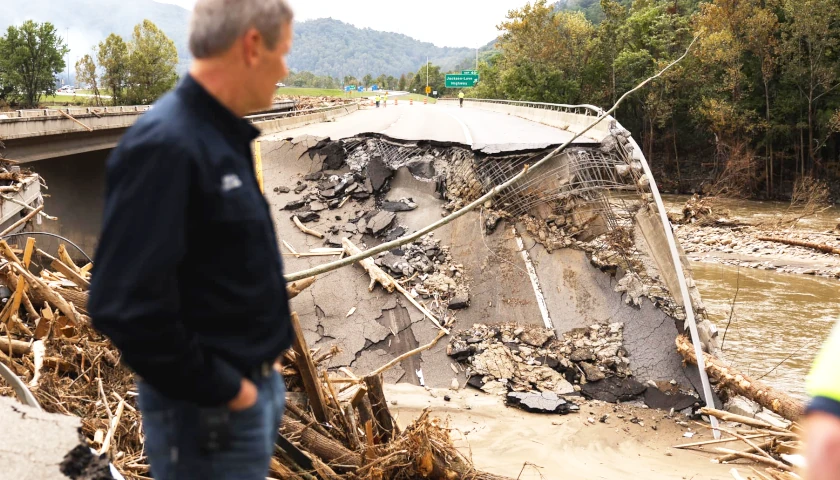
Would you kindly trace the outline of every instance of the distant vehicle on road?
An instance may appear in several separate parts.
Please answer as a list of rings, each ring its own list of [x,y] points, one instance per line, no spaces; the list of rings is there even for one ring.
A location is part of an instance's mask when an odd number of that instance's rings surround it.
[[[277,83],[276,85],[278,88],[285,87],[287,86],[283,83]]]
[[[64,93],[75,93],[75,89],[73,86],[69,85],[65,85],[63,86],[57,90],[57,92]]]

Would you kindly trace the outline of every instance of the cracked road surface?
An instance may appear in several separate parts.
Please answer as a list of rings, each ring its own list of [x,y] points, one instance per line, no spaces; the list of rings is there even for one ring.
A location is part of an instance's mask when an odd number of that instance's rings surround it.
[[[265,190],[277,228],[278,239],[287,241],[298,253],[325,246],[325,241],[302,233],[290,220],[292,213],[281,208],[310,191],[292,192],[305,175],[321,170],[321,162],[306,153],[324,137],[341,138],[364,132],[383,132],[393,138],[457,142],[498,145],[508,152],[524,144],[557,144],[571,137],[569,132],[504,114],[444,105],[402,105],[377,109],[366,109],[330,122],[312,125],[260,138]],[[298,312],[308,345],[325,350],[335,345],[342,350],[328,365],[333,368],[348,366],[358,375],[369,373],[400,354],[430,342],[437,335],[436,327],[402,296],[385,292],[380,286],[368,292],[369,277],[359,264],[321,275],[312,287],[292,301],[292,308]],[[528,250],[538,275],[550,316],[558,333],[598,323],[624,322],[625,344],[632,367],[639,380],[675,380],[682,385],[698,385],[696,372],[684,369],[673,345],[678,331],[674,321],[649,301],[640,308],[625,304],[623,295],[615,292],[615,278],[591,266],[584,252],[567,249],[550,254],[531,237],[523,233],[524,248]],[[434,237],[450,247],[453,263],[463,265],[462,272],[470,288],[470,308],[445,314],[456,316],[455,329],[469,328],[473,323],[492,324],[514,321],[524,325],[544,326],[542,316],[512,225],[504,223],[491,234],[484,233],[482,212],[473,211],[434,232]],[[404,168],[394,174],[386,199],[412,198],[419,207],[414,211],[396,213],[396,223],[413,232],[441,218],[443,204],[435,190],[435,183],[416,179]],[[461,385],[467,383],[463,371],[445,354],[447,342],[444,338],[433,348],[398,365],[385,375],[386,381],[419,384],[418,370],[429,387],[448,387],[456,377]],[[361,201],[350,201],[339,209],[321,211],[321,219],[306,226],[325,233],[331,224],[344,223],[376,208],[374,197]],[[285,272],[295,272],[330,262],[338,257],[297,257],[284,253]],[[348,237],[362,249],[373,246],[379,241],[356,232]]]
[[[425,105],[416,102],[413,106],[402,100],[399,105],[377,108],[368,107],[330,122],[320,123],[285,131],[265,137],[264,140],[276,140],[296,137],[304,134],[338,139],[369,132],[382,133],[394,138],[409,140],[421,139],[454,142],[476,146],[502,144],[560,144],[572,138],[573,133],[508,115],[466,107],[462,108],[441,103]],[[582,137],[581,141],[595,142],[592,138]]]

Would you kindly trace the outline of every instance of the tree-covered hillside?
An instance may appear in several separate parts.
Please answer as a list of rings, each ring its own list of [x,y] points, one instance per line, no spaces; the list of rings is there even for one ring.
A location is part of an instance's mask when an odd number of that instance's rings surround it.
[[[360,77],[368,73],[398,76],[404,72],[415,71],[425,64],[427,55],[432,63],[442,66],[444,70],[454,69],[461,61],[475,57],[475,50],[468,48],[437,47],[430,43],[422,42],[401,34],[364,29],[333,19],[317,19],[295,23],[295,45],[289,60],[291,69],[342,78],[349,75]],[[71,65],[112,33],[129,38],[134,27],[145,19],[151,20],[175,42],[180,60],[178,72],[185,73],[191,57],[188,50],[188,32],[189,12],[179,6],[158,3],[151,0],[136,0],[121,2],[110,0],[4,0],[3,15],[0,15],[0,30],[4,31],[9,25],[21,25],[27,18],[40,22],[51,22],[62,37],[68,36],[67,43],[71,50],[69,61]]]
[[[295,44],[289,59],[290,64],[294,69],[342,78],[347,75],[359,77],[369,73],[383,73],[396,76],[408,71],[414,71],[425,64],[427,55],[432,63],[442,66],[445,70],[454,68],[461,61],[475,56],[475,50],[466,48],[437,47],[430,43],[421,42],[401,34],[357,28],[349,24],[333,19],[316,19],[297,24],[295,28]]]

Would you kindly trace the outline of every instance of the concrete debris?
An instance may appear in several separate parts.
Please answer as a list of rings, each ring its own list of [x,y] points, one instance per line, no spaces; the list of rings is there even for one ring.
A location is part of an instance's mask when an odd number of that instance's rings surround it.
[[[288,193],[292,190],[288,187],[283,186],[279,186],[274,188],[274,192],[277,193],[281,194],[284,193]]]
[[[607,397],[607,393],[623,399],[632,399],[644,393],[645,387],[630,378],[629,361],[623,346],[623,324],[613,323],[572,330],[558,339],[552,330],[532,326],[526,327],[515,324],[487,325],[476,324],[471,329],[456,333],[447,348],[448,356],[467,365],[468,385],[496,394],[511,392],[549,392],[554,395],[572,395],[580,388],[605,383],[604,389],[590,388],[593,397]]]
[[[391,212],[403,212],[415,210],[418,206],[410,199],[401,199],[398,201],[386,201],[381,204],[380,209]]]
[[[462,294],[457,294],[449,301],[448,308],[452,310],[458,310],[463,309],[469,307],[470,302],[468,293],[460,293]]]
[[[664,410],[674,409],[675,410],[683,410],[689,408],[699,407],[701,400],[695,396],[679,392],[671,393],[665,393],[656,387],[648,386],[644,393],[644,398],[645,404],[649,407]]]
[[[304,211],[302,212],[298,212],[296,215],[302,223],[309,223],[317,221],[321,218],[319,214],[314,211]]]
[[[506,403],[511,406],[515,406],[532,413],[543,413],[566,414],[573,412],[579,411],[580,407],[565,400],[552,392],[509,392],[506,397]]]
[[[376,155],[368,162],[366,170],[368,179],[373,192],[380,192],[385,187],[386,183],[391,177],[393,175],[393,171],[386,165],[381,156]]]
[[[305,206],[306,204],[305,200],[300,199],[296,199],[286,203],[286,204],[283,208],[283,210],[297,210]]]
[[[609,377],[602,381],[587,383],[581,387],[581,394],[586,398],[592,400],[598,400],[610,403],[615,403],[621,401],[629,401],[634,399],[645,392],[647,387],[634,379],[630,378]]]
[[[81,444],[77,446],[66,455],[59,466],[60,472],[73,480],[112,480],[115,478],[112,474],[110,463],[107,454],[98,455],[87,446]]]
[[[625,303],[637,306],[641,305],[641,300],[649,294],[649,289],[636,274],[628,273],[620,279],[614,289],[617,292],[622,293],[626,293],[625,299]]]
[[[380,211],[367,222],[367,227],[368,231],[377,236],[383,233],[386,229],[390,227],[396,217],[394,213],[389,211]]]

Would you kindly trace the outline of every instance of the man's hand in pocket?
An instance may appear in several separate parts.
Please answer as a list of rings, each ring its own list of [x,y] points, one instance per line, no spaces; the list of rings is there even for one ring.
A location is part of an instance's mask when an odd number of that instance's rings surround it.
[[[254,383],[247,379],[243,378],[241,381],[241,387],[236,397],[229,401],[227,405],[230,410],[234,412],[245,410],[256,404],[258,397],[258,391]]]

